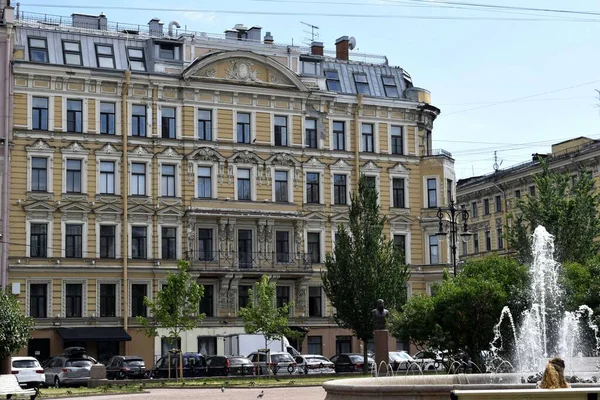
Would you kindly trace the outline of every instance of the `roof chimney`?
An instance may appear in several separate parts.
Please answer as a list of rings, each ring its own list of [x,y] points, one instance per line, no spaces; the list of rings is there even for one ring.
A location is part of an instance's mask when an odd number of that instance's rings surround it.
[[[163,25],[164,25],[160,20],[159,18],[154,18],[150,20],[148,24],[149,28],[149,32],[151,36],[158,36],[162,37],[163,35]]]
[[[324,46],[322,42],[318,42],[314,41],[311,44],[311,54],[314,55],[323,56],[324,54]]]
[[[265,45],[266,44],[272,44],[274,43],[274,39],[270,32],[266,32],[266,33],[263,39]]]
[[[102,30],[106,31],[107,30],[107,26],[108,24],[106,15],[102,12],[101,12],[99,16],[99,29]]]
[[[349,60],[349,37],[347,36],[343,36],[339,38],[335,41],[336,47],[336,58],[339,60]]]

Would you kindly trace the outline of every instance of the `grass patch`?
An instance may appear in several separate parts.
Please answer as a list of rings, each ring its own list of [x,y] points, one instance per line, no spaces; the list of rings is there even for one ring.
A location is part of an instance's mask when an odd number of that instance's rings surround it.
[[[223,387],[230,388],[272,387],[289,386],[320,386],[326,381],[338,379],[357,378],[365,377],[364,375],[356,374],[350,375],[314,375],[304,376],[290,375],[264,377],[240,378],[235,377],[225,378],[205,378],[193,379],[187,378],[182,382],[178,382],[174,380],[166,380],[147,382],[144,387],[147,388],[167,388],[183,387],[206,388],[219,388]]]
[[[143,390],[141,385],[108,385],[94,388],[82,387],[45,388],[40,389],[40,394],[37,399],[46,399],[79,396],[95,395],[108,394],[123,394],[140,392]]]

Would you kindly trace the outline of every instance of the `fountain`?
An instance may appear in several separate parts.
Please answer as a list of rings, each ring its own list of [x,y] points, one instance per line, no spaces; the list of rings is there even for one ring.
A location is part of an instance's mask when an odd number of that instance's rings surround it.
[[[496,370],[492,372],[508,369],[515,371],[511,373],[463,374],[451,375],[424,375],[381,377],[358,379],[347,379],[325,382],[323,386],[327,393],[326,400],[357,399],[376,397],[380,400],[395,399],[448,399],[452,390],[482,390],[531,389],[535,388],[535,383],[526,381],[531,372],[542,372],[549,357],[559,356],[565,359],[570,373],[581,373],[583,354],[597,353],[599,340],[598,327],[592,323],[592,310],[582,305],[576,312],[564,312],[562,305],[562,289],[558,283],[560,265],[553,259],[554,249],[553,237],[540,225],[535,231],[533,236],[530,296],[532,306],[521,315],[521,321],[518,328],[507,306],[503,309],[498,323],[494,329],[495,338],[491,344],[491,352],[496,363]],[[512,334],[510,340],[514,342],[514,351],[510,356],[510,360],[501,358],[502,345],[501,326],[507,320]],[[584,344],[582,326],[584,322],[588,330],[592,332],[595,340],[595,348],[586,348]],[[575,383],[572,387],[599,387],[590,380],[586,383]]]

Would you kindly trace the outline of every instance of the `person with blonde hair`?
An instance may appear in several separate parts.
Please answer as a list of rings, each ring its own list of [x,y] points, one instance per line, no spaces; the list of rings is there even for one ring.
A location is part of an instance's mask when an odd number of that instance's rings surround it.
[[[554,358],[549,361],[547,366],[544,372],[541,382],[538,382],[538,388],[546,389],[570,388],[570,384],[566,380],[564,374],[565,365],[564,361],[560,358]]]

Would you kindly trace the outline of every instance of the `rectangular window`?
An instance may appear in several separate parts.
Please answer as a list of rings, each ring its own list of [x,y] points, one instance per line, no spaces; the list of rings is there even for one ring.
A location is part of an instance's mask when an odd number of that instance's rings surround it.
[[[66,313],[65,317],[70,318],[78,318],[82,317],[82,284],[65,284],[65,290],[66,294],[65,299]]]
[[[115,162],[111,161],[100,161],[100,194],[115,194]]]
[[[116,317],[116,284],[100,284],[100,317]]]
[[[485,235],[486,251],[491,251],[491,232],[489,231],[485,231]]]
[[[47,42],[45,38],[28,38],[29,48],[29,60],[32,62],[44,63],[48,63],[49,61],[48,53]]]
[[[428,178],[427,180],[428,202],[428,208],[436,208],[437,206],[437,180],[434,178]]]
[[[81,133],[83,124],[82,119],[82,100],[67,100],[67,132],[76,133]]]
[[[174,139],[176,136],[176,119],[175,115],[176,113],[176,109],[172,107],[161,107],[161,138],[167,138]]]
[[[317,73],[317,63],[313,61],[302,61],[302,73],[305,74],[316,75]]]
[[[502,249],[504,248],[503,235],[503,229],[501,228],[497,228],[497,247],[498,249]]]
[[[489,215],[490,213],[489,199],[484,199],[483,201],[484,215]]]
[[[320,287],[311,286],[309,289],[309,317],[323,317],[322,308],[322,288]],[[321,354],[320,352],[316,354]]]
[[[31,191],[44,192],[48,191],[47,180],[47,158],[37,157],[31,157]]]
[[[251,181],[250,177],[251,171],[250,169],[237,169],[237,182],[238,196],[238,200],[252,200],[251,191]]]
[[[132,259],[147,259],[147,227],[135,226],[131,228],[132,230]]]
[[[104,134],[115,135],[115,103],[111,103],[101,102],[100,105],[100,133]]]
[[[140,316],[145,317],[147,316],[147,308],[144,303],[144,299],[147,295],[147,290],[148,288],[146,284],[131,284],[131,316],[134,317]]]
[[[396,248],[401,251],[402,255],[406,255],[406,235],[397,234],[393,236],[394,242]]]
[[[404,155],[403,142],[403,126],[391,126],[391,138],[392,154],[400,155]]]
[[[172,60],[176,60],[179,59],[178,54],[179,47],[177,45],[170,43],[161,43],[157,46],[159,46],[159,58]]]
[[[368,187],[373,188],[373,189],[377,190],[377,178],[374,176],[365,176],[365,181]]]
[[[250,289],[252,289],[252,287],[248,285],[239,285],[238,288],[238,309],[244,308],[248,306],[251,302],[250,295]]]
[[[430,264],[439,264],[440,261],[439,256],[439,252],[438,237],[435,235],[430,235],[429,238],[429,252]]]
[[[47,224],[32,223],[30,226],[30,257],[47,257],[47,244],[48,240],[47,231]]]
[[[116,230],[115,226],[100,226],[100,258],[106,258],[115,259],[115,251],[116,237],[115,239]]]
[[[30,310],[29,315],[34,318],[47,318],[47,296],[48,284],[30,284],[29,289]]]
[[[206,317],[215,317],[214,308],[214,285],[203,285],[204,289],[204,294],[200,302],[199,307],[199,312],[204,313]]]
[[[177,228],[173,227],[162,227],[161,231],[162,251],[162,260],[173,260],[177,259],[177,253],[176,236]]]
[[[198,198],[212,198],[212,182],[211,167],[198,167]]]
[[[480,252],[479,245],[479,237],[477,232],[475,232],[473,238],[473,250],[475,254],[478,254]]]
[[[237,143],[241,143],[250,144],[251,138],[250,140],[251,135],[250,124],[250,118],[251,118],[249,113],[237,113]]]
[[[319,354],[317,355],[323,354],[323,343],[322,336],[308,336],[307,339],[307,353],[310,354]]]
[[[515,189],[515,197],[516,199],[520,199],[521,197],[521,190],[517,189],[516,191]]]
[[[453,181],[449,179],[448,178],[446,183],[447,193],[447,205],[450,206],[450,205],[453,200],[453,195],[452,197],[453,189]]]
[[[213,229],[208,229],[203,228],[199,229],[198,236],[199,241],[198,246],[198,257],[200,261],[214,261],[213,252]]]
[[[392,187],[393,207],[398,208],[405,208],[405,178],[393,178]]]
[[[48,98],[40,97],[32,97],[32,130],[39,130],[48,131],[48,106],[49,102]]]
[[[71,224],[65,226],[65,258],[82,258],[82,225],[69,225]]]
[[[146,106],[142,105],[132,105],[132,136],[146,137]]]
[[[354,75],[354,79],[357,91],[359,94],[370,95],[370,91],[369,84],[366,74],[359,73],[355,73]]]
[[[468,254],[468,242],[462,242],[462,254],[463,256],[467,256]]]
[[[276,231],[276,261],[279,263],[286,263],[290,262],[290,249],[289,236],[289,232],[285,231]]]
[[[474,218],[478,218],[478,206],[477,202],[472,202],[472,208],[471,217]]]
[[[288,189],[288,171],[275,171],[275,200],[278,202],[289,202]]]
[[[66,161],[67,165],[66,170],[66,193],[81,193],[81,183],[82,173],[81,168],[82,160],[75,160],[67,159]]]
[[[280,285],[276,286],[276,305],[279,309],[290,302],[290,287],[288,286],[278,286]]]
[[[341,92],[342,90],[338,72],[336,71],[325,71],[325,73],[327,88],[330,91]]]
[[[496,196],[495,197],[495,206],[496,212],[501,212],[502,210],[502,202],[501,197],[502,196],[498,195]]]
[[[238,230],[238,246],[239,268],[251,268],[253,263],[253,255],[252,234],[252,230]]]
[[[383,84],[386,97],[395,97],[395,98],[399,97],[399,92],[397,87],[396,84],[395,78],[392,76],[382,76],[382,82]]]
[[[320,203],[320,173],[306,173],[306,203],[316,204]]]
[[[530,186],[529,189],[529,195],[533,197],[537,196],[536,195],[536,186]]]
[[[68,41],[62,40],[63,51],[64,63],[68,65],[78,65],[78,66],[82,65],[81,44],[77,41]]]
[[[146,196],[146,164],[142,163],[131,163],[131,194],[133,195]]]
[[[333,121],[333,150],[345,151],[345,123],[338,121]]]
[[[198,139],[205,141],[212,141],[212,112],[209,110],[198,110]]]
[[[129,66],[132,71],[142,71],[142,72],[146,71],[144,52],[144,48],[127,48],[127,52],[129,61]]]
[[[175,165],[162,165],[161,172],[161,195],[164,197],[176,197],[176,179],[175,175],[176,167]]]
[[[314,119],[305,119],[305,147],[310,148],[318,148],[317,131],[317,121]]]
[[[274,116],[274,126],[275,146],[288,146],[288,140],[287,121],[287,117],[281,116]]]
[[[367,152],[374,152],[374,125],[370,124],[362,123],[362,151]]]
[[[312,264],[316,264],[321,263],[321,255],[320,236],[320,232],[308,232],[307,235],[307,246],[310,259]]]
[[[334,205],[347,205],[347,175],[339,175],[335,174],[334,177]]]
[[[114,53],[112,45],[96,44],[96,51],[97,63],[99,68],[108,68],[115,69],[115,62]]]

